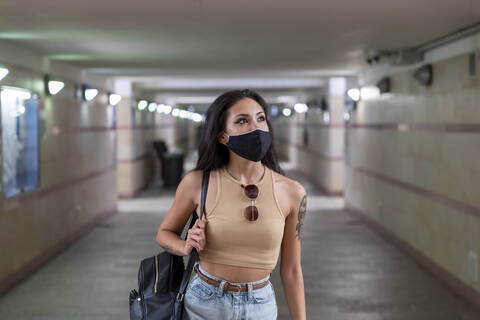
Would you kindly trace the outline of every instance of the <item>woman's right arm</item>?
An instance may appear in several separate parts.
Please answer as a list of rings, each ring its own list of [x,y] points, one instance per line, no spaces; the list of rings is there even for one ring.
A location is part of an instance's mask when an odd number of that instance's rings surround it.
[[[165,218],[159,226],[156,238],[157,243],[165,250],[173,254],[181,256],[188,255],[191,248],[191,246],[189,251],[186,245],[186,240],[181,239],[181,233],[193,211],[197,206],[195,198],[196,193],[201,189],[202,171],[198,170],[199,171],[191,171],[185,175],[177,187],[173,203]],[[200,221],[197,219],[196,224]]]

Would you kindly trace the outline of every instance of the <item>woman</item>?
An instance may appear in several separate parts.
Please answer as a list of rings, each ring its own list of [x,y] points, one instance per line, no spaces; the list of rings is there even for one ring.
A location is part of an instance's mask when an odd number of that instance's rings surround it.
[[[277,308],[274,290],[269,279],[281,252],[280,273],[290,313],[292,319],[306,319],[304,286],[301,264],[301,248],[302,226],[306,211],[306,191],[300,183],[284,176],[279,166],[273,144],[273,132],[268,120],[267,103],[256,93],[247,89],[226,92],[217,98],[208,109],[203,133],[199,147],[199,157],[196,168],[185,175],[177,188],[173,204],[159,227],[156,241],[166,250],[177,255],[189,255],[193,247],[199,252],[199,261],[195,266],[195,273],[187,288],[184,299],[184,319],[277,319]],[[203,170],[211,170],[203,218],[198,220],[188,232],[186,241],[181,239],[180,235],[192,211],[199,213]]]

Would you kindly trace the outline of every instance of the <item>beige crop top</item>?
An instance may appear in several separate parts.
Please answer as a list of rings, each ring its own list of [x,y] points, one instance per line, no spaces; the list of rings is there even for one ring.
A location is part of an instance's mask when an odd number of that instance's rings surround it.
[[[249,222],[244,216],[244,209],[253,203],[246,196],[241,182],[237,180],[227,172],[225,166],[215,171],[217,179],[217,195],[213,206],[210,212],[206,212],[207,223],[205,228],[206,244],[203,250],[199,252],[200,260],[227,265],[267,269],[274,269],[277,263],[284,231],[285,219],[274,191],[274,178],[272,170],[265,166],[265,172],[260,181],[256,184],[259,189],[259,194],[255,201],[255,205],[258,209],[258,220]]]

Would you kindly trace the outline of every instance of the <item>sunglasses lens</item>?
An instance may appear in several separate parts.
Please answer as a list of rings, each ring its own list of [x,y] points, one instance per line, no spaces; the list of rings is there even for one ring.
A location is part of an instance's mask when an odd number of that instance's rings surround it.
[[[244,214],[246,219],[250,221],[254,221],[258,219],[258,211],[257,207],[253,206],[249,206],[245,208]]]
[[[259,194],[259,190],[257,186],[253,185],[248,185],[244,187],[245,193],[250,199],[254,199],[257,198],[258,194]]]

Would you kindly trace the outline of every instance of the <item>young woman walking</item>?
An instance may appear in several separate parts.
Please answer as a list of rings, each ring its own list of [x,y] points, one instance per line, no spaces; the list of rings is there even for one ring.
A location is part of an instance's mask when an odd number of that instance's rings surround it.
[[[204,129],[199,147],[197,167],[186,174],[177,188],[173,204],[158,229],[157,241],[165,250],[178,255],[189,255],[193,247],[199,252],[199,261],[195,266],[195,273],[187,288],[184,299],[184,319],[277,319],[277,307],[273,285],[269,280],[281,251],[280,272],[291,319],[306,319],[304,286],[301,262],[302,226],[306,212],[306,191],[300,183],[284,176],[277,160],[273,142],[273,133],[268,119],[267,104],[256,92],[247,89],[226,92],[217,98],[208,109]],[[189,231],[186,240],[181,240],[180,235],[192,211],[196,210],[198,217],[203,170],[211,170],[204,215]]]

